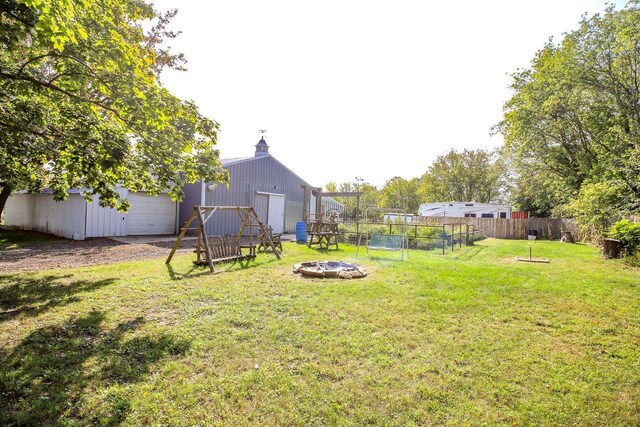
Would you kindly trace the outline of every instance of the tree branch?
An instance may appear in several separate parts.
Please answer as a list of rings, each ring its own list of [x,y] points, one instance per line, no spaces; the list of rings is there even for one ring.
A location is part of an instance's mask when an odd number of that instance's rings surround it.
[[[70,72],[68,73],[63,73],[55,75],[55,76],[48,81],[49,84],[51,84],[61,77],[70,76],[76,76],[95,77],[89,74],[77,72]]]
[[[4,78],[10,80],[19,80],[28,82],[56,91],[76,100],[98,106],[99,107],[112,113],[116,117],[124,123],[126,124],[130,123],[122,117],[115,109],[109,107],[103,103],[93,100],[84,98],[48,82],[43,82],[29,76],[10,74],[0,71],[0,78]]]
[[[62,58],[70,59],[88,70],[90,74],[85,74],[77,73],[77,75],[83,75],[94,78],[107,86],[108,86],[108,82],[98,75],[89,65],[77,58],[72,55],[56,53],[57,52],[48,52],[48,53],[41,55],[35,57],[30,59],[24,63],[16,74],[20,76],[28,65],[38,60],[43,59],[47,57]]]
[[[39,60],[50,56],[54,56],[54,52],[48,52],[48,53],[41,55],[39,55],[28,60],[22,65],[16,74],[21,75],[27,66],[32,63]]]

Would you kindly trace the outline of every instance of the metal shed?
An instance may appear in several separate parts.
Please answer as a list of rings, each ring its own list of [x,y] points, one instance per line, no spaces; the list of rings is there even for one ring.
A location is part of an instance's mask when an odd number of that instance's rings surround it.
[[[87,203],[82,190],[74,189],[69,191],[67,199],[60,202],[55,201],[51,192],[46,190],[38,194],[22,193],[15,193],[10,196],[5,207],[5,225],[48,233],[76,240],[82,240],[92,237],[109,237],[135,235],[175,234],[177,227],[177,203],[171,200],[167,194],[150,196],[143,192],[134,192],[124,188],[118,188],[119,195],[132,203],[128,213],[119,212],[115,209],[101,207],[98,203],[98,196],[93,196],[92,203]]]

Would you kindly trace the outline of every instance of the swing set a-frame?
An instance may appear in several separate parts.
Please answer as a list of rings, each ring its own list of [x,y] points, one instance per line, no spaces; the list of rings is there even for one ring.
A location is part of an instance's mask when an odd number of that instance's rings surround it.
[[[194,206],[193,210],[181,230],[165,263],[169,264],[187,231],[195,229],[189,227],[194,220],[199,220],[198,231],[198,237],[195,250],[197,257],[193,264],[200,265],[208,265],[212,274],[214,271],[214,263],[243,261],[255,258],[255,246],[253,242],[253,228],[256,227],[260,232],[260,238],[263,239],[264,245],[270,247],[277,258],[281,259],[280,253],[276,248],[266,227],[252,207],[234,206]],[[242,222],[239,230],[236,236],[207,236],[206,225],[214,216],[217,212],[234,211],[238,213]],[[246,227],[250,227],[249,244],[242,246],[241,241]],[[242,254],[242,249],[249,250],[246,254]]]

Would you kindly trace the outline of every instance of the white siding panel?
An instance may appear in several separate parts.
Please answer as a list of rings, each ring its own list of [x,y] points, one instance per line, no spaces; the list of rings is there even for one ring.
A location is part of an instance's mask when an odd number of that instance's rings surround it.
[[[111,208],[104,208],[99,205],[99,198],[97,195],[92,197],[92,202],[87,204],[86,225],[86,237],[93,237],[126,236],[127,226],[127,214]],[[117,188],[120,198],[126,198],[128,194],[128,189]]]
[[[5,225],[16,227],[21,229],[30,230],[34,229],[35,220],[34,216],[35,212],[34,207],[35,199],[35,195],[29,194],[12,194],[8,199],[5,206],[4,215]]]
[[[144,235],[167,234],[175,234],[176,226],[177,203],[171,200],[167,194],[161,194],[154,196],[150,196],[142,192],[132,192],[128,194],[131,205],[128,213],[127,224],[127,235]]]
[[[272,227],[274,233],[283,233],[284,229],[285,209],[285,195],[280,195],[270,194],[269,196],[268,215],[267,219],[268,225]]]
[[[19,228],[49,233],[71,239],[80,240],[85,240],[85,223],[86,203],[80,194],[69,194],[67,200],[59,202],[54,201],[53,196],[45,194],[13,194],[9,199],[6,206],[5,223]]]

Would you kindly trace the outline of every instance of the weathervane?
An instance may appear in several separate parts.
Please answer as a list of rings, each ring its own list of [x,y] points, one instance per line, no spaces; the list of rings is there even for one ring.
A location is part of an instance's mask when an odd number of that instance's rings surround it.
[[[260,130],[258,131],[262,134],[264,134],[268,131],[266,130]]]

